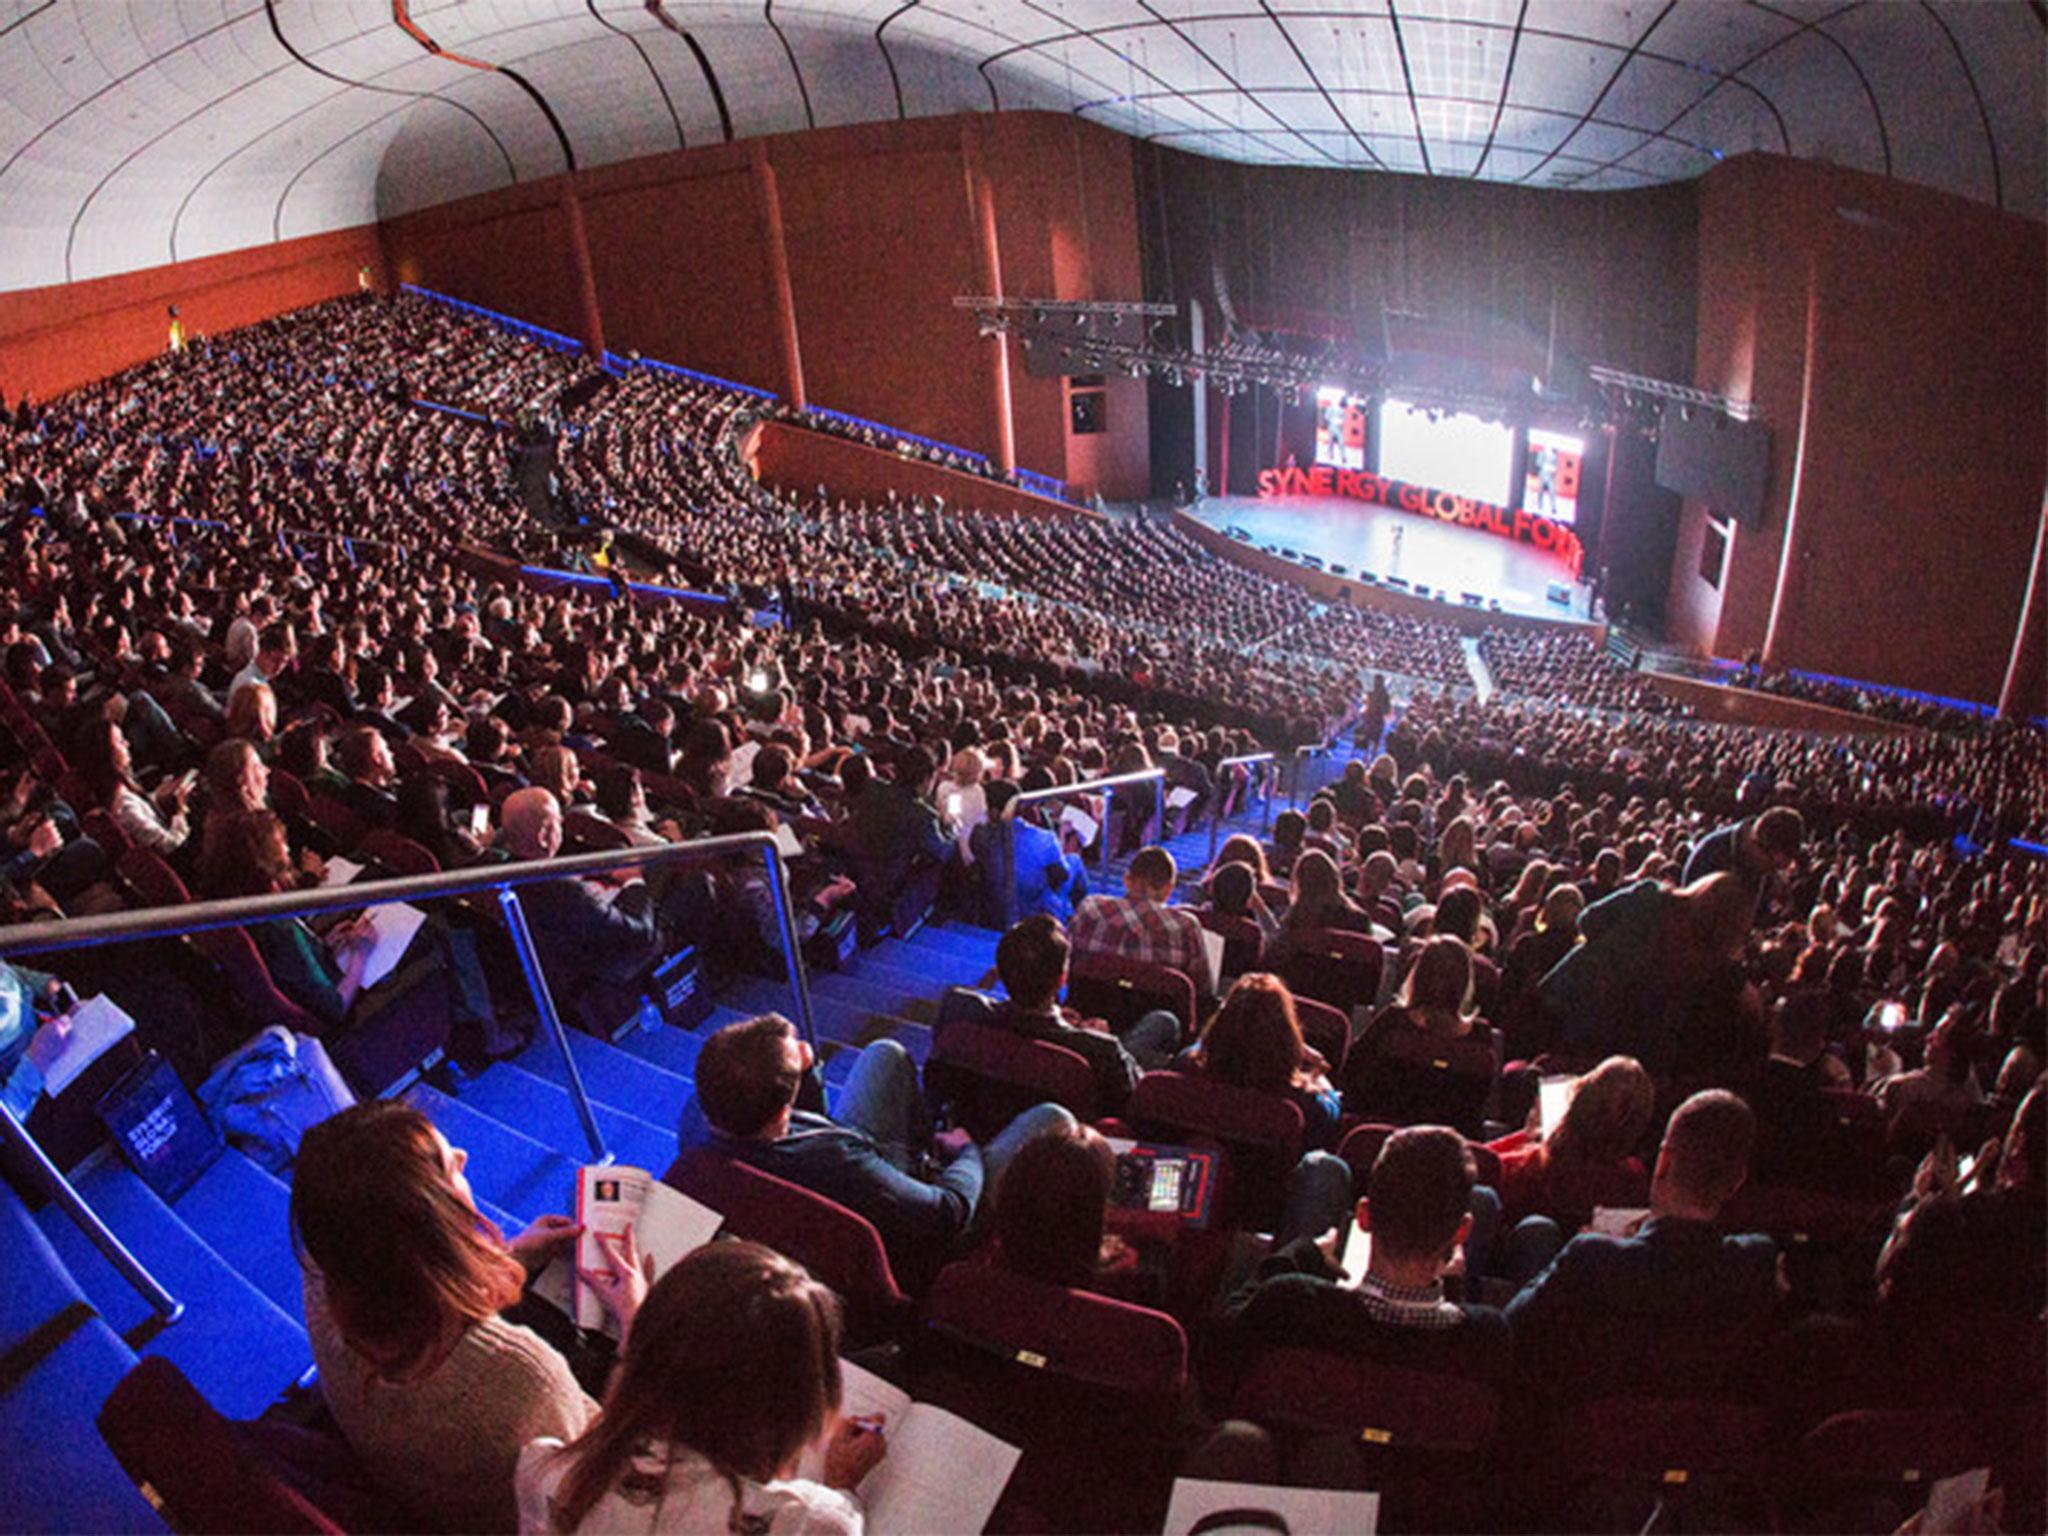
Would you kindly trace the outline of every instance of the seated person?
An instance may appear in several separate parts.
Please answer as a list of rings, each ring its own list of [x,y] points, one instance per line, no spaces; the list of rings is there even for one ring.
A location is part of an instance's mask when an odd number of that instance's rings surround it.
[[[1087,873],[1079,853],[1064,853],[1058,836],[1041,825],[1030,808],[1010,818],[1012,873],[1019,917],[1041,912],[1063,921],[1071,920],[1076,902],[1088,895]],[[969,837],[975,848],[986,850],[1020,788],[1010,781],[991,781],[983,786],[988,815]]]
[[[391,827],[396,817],[396,788],[399,775],[388,738],[370,724],[358,724],[344,731],[336,741],[334,756],[336,765],[349,782],[338,799],[367,828]]]
[[[559,1435],[536,1438],[517,1459],[516,1488],[520,1530],[532,1536],[632,1530],[661,1533],[802,1531],[810,1536],[859,1536],[864,1516],[853,1489],[886,1455],[888,1427],[840,1417],[840,1309],[836,1296],[797,1265],[757,1243],[712,1242],[683,1258],[645,1292],[600,1416],[566,1446]],[[818,1442],[824,1445],[822,1484],[796,1476],[799,1456]]]
[[[955,846],[929,800],[939,771],[928,753],[915,746],[899,755],[895,780],[872,779],[856,794],[848,793],[846,814],[835,830],[834,839],[853,864],[858,919],[864,939],[887,929],[897,902],[921,866],[945,863]]]
[[[925,1122],[916,1068],[901,1044],[885,1039],[865,1047],[841,1094],[839,1118],[796,1106],[816,1059],[789,1021],[774,1013],[728,1025],[706,1040],[696,1064],[697,1100],[715,1148],[727,1156],[811,1190],[849,1208],[875,1225],[897,1275],[914,1284],[935,1274],[974,1218],[984,1186],[1033,1135],[1076,1125],[1072,1114],[1056,1105],[1041,1105],[1022,1114],[984,1148],[959,1133],[933,1139]],[[934,1165],[929,1181],[917,1175],[928,1162]]]
[[[1513,1223],[1532,1216],[1550,1217],[1575,1229],[1589,1221],[1591,1208],[1577,1198],[1578,1192],[1593,1190],[1600,1204],[1632,1208],[1647,1199],[1648,1176],[1636,1153],[1655,1115],[1655,1086],[1640,1064],[1627,1057],[1611,1057],[1571,1083],[1566,1110],[1546,1138],[1522,1132],[1489,1143],[1502,1162],[1498,1188],[1503,1220]]]
[[[1193,980],[1199,1004],[1216,996],[1216,979],[1211,973],[1200,919],[1190,910],[1167,906],[1178,883],[1178,869],[1171,853],[1155,844],[1139,851],[1125,871],[1125,896],[1091,895],[1077,909],[1069,932],[1076,955],[1105,956],[1173,968]]]
[[[1183,1059],[1190,1068],[1214,1080],[1259,1093],[1283,1096],[1302,1110],[1305,1148],[1322,1149],[1331,1145],[1341,1113],[1339,1095],[1327,1078],[1328,1064],[1302,1037],[1293,996],[1282,979],[1264,972],[1240,977]]]
[[[1238,1367],[1257,1349],[1304,1348],[1362,1356],[1380,1364],[1464,1376],[1505,1388],[1511,1371],[1513,1340],[1499,1310],[1454,1302],[1445,1296],[1445,1275],[1462,1270],[1462,1248],[1472,1231],[1473,1158],[1462,1136],[1444,1127],[1409,1127],[1387,1137],[1370,1171],[1366,1196],[1357,1202],[1355,1220],[1371,1237],[1369,1263],[1353,1289],[1335,1261],[1349,1235],[1348,1223],[1325,1235],[1328,1248],[1313,1233],[1276,1247],[1223,1308],[1225,1359]]]
[[[1827,994],[1817,988],[1803,988],[1778,999],[1772,1009],[1770,1054],[1756,1071],[1745,1095],[1758,1117],[1758,1138],[1752,1162],[1753,1177],[1760,1185],[1786,1183],[1825,1188],[1842,1170],[1841,1155],[1854,1150],[1838,1126],[1838,1111],[1826,1090],[1852,1086],[1841,1060],[1826,1051],[1829,1010]]]
[[[620,987],[631,983],[655,957],[661,940],[653,898],[645,882],[635,878],[619,889],[581,877],[543,881],[519,887],[519,895],[545,970],[557,991],[573,997],[579,984],[598,982]],[[563,830],[561,805],[551,790],[535,786],[513,792],[500,808],[505,845],[515,861],[552,859],[560,852]]]
[[[363,988],[364,969],[375,946],[374,933],[362,918],[334,924],[319,936],[301,919],[294,917],[254,923],[246,928],[279,991],[329,1030],[345,1025]],[[305,878],[291,856],[285,824],[274,812],[264,811],[234,813],[221,820],[200,881],[203,889],[225,898],[299,890]]]
[[[1347,1111],[1367,1118],[1407,1123],[1423,1120],[1450,1120],[1469,1135],[1477,1132],[1499,1070],[1498,1048],[1491,1030],[1475,1013],[1472,957],[1464,942],[1451,936],[1437,936],[1425,941],[1393,1002],[1373,1018],[1346,1057],[1343,1086]],[[1441,1072],[1421,1074],[1404,1069],[1401,1045],[1419,1040],[1481,1042],[1492,1048],[1492,1069],[1485,1084],[1476,1084],[1462,1072],[1451,1082]]]
[[[1280,968],[1299,945],[1304,935],[1326,930],[1371,934],[1374,928],[1372,915],[1344,894],[1341,872],[1329,855],[1318,848],[1307,848],[1293,861],[1291,881],[1292,893],[1289,906],[1267,948],[1266,963]]]
[[[1214,918],[1250,920],[1259,930],[1256,942],[1249,938],[1229,941],[1222,968],[1225,975],[1240,975],[1262,964],[1263,947],[1278,930],[1278,922],[1260,896],[1251,869],[1240,864],[1228,864],[1216,869],[1209,883],[1210,912]],[[1236,953],[1240,946],[1246,953]]]
[[[992,1262],[1011,1272],[1055,1287],[1102,1292],[1133,1301],[1138,1281],[1136,1252],[1121,1238],[1107,1231],[1108,1207],[1116,1178],[1116,1155],[1096,1129],[1081,1124],[1071,1134],[1044,1134],[1020,1148],[994,1189],[994,1240],[988,1253]]]
[[[303,1271],[304,1315],[325,1403],[363,1468],[425,1528],[506,1533],[517,1529],[512,1475],[523,1446],[539,1436],[580,1436],[599,1414],[563,1353],[503,1314],[520,1303],[528,1279],[574,1243],[578,1227],[562,1217],[544,1217],[509,1242],[476,1208],[464,1172],[466,1154],[450,1145],[417,1108],[377,1099],[339,1112],[306,1131],[296,1159],[290,1202],[291,1231]],[[637,1289],[617,1274],[590,1279],[623,1327],[633,1321]]]
[[[997,944],[996,964],[1007,998],[982,1010],[979,1021],[1077,1052],[1088,1062],[1095,1082],[1097,1112],[1110,1115],[1120,1109],[1144,1071],[1167,1066],[1180,1044],[1181,1022],[1170,1010],[1155,1010],[1143,1016],[1119,1038],[1102,1019],[1083,1019],[1058,1002],[1067,980],[1070,945],[1065,930],[1056,918],[1040,914],[1020,919]]]
[[[1552,1264],[1516,1294],[1506,1310],[1516,1338],[1518,1377],[1533,1399],[1562,1403],[1616,1395],[1707,1397],[1746,1393],[1751,1387],[1752,1348],[1765,1339],[1776,1318],[1780,1296],[1776,1247],[1767,1236],[1721,1234],[1714,1223],[1747,1178],[1755,1118],[1743,1100],[1723,1090],[1707,1090],[1688,1098],[1671,1117],[1652,1174],[1648,1219],[1632,1236],[1582,1233],[1566,1244]]]

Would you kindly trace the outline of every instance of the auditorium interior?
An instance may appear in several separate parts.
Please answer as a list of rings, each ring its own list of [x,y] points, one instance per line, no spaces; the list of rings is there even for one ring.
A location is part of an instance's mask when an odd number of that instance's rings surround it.
[[[0,1529],[39,1532],[1874,1532],[2048,1531],[2048,8],[2013,0],[3,0],[0,34],[0,1158]]]

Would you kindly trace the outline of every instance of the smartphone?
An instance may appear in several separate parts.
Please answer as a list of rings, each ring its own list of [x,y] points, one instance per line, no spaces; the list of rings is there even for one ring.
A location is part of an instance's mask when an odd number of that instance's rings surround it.
[[[1184,1164],[1175,1160],[1164,1160],[1154,1164],[1148,1198],[1148,1209],[1154,1212],[1176,1212],[1180,1209]]]
[[[1907,1023],[1907,1010],[1902,1002],[1887,1000],[1880,1005],[1880,1028],[1888,1032],[1896,1032],[1905,1028]]]
[[[481,838],[487,834],[490,826],[490,806],[485,803],[479,803],[471,807],[470,816],[470,836]]]

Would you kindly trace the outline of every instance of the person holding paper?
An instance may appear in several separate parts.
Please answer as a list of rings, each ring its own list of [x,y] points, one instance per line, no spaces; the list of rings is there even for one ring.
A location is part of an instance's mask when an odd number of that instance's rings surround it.
[[[1506,1321],[1496,1309],[1450,1301],[1444,1278],[1462,1267],[1464,1245],[1473,1233],[1474,1160],[1462,1137],[1445,1127],[1412,1127],[1397,1131],[1383,1144],[1368,1177],[1367,1194],[1347,1216],[1370,1241],[1363,1273],[1347,1273],[1359,1243],[1337,1250],[1335,1240],[1351,1231],[1348,1223],[1321,1237],[1309,1233],[1276,1245],[1249,1281],[1224,1305],[1223,1336],[1231,1363],[1243,1364],[1258,1349],[1307,1348],[1360,1356],[1388,1366],[1450,1374],[1504,1386],[1511,1372],[1513,1344]],[[1346,1254],[1345,1269],[1335,1262],[1340,1250]]]
[[[1589,1193],[1603,1206],[1636,1207],[1647,1199],[1648,1177],[1636,1152],[1655,1116],[1655,1089],[1647,1072],[1630,1057],[1608,1057],[1589,1073],[1559,1085],[1566,1089],[1566,1107],[1557,1122],[1535,1136],[1526,1130],[1488,1143],[1500,1157],[1501,1173],[1496,1191],[1501,1200],[1503,1220],[1513,1223],[1534,1216],[1568,1222],[1574,1229],[1590,1219]]]
[[[304,1312],[323,1397],[351,1448],[377,1483],[425,1527],[499,1533],[517,1528],[512,1475],[522,1447],[537,1437],[580,1435],[598,1414],[567,1359],[533,1331],[510,1320],[530,1278],[575,1244],[581,1228],[563,1216],[544,1217],[509,1241],[477,1210],[464,1172],[466,1154],[450,1146],[420,1111],[397,1101],[376,1099],[337,1113],[305,1132],[294,1171],[290,1208],[293,1238],[304,1272]],[[644,1285],[635,1252],[614,1250],[612,1272],[588,1277],[628,1336]]]
[[[45,1077],[63,1053],[67,1035],[67,1017],[57,1009],[62,987],[58,977],[0,961],[0,1099],[17,1120],[26,1120],[45,1087]]]
[[[374,930],[363,917],[335,924],[319,936],[298,917],[252,924],[247,929],[280,992],[330,1029],[343,1026],[365,985],[365,970],[376,947]],[[266,894],[297,889],[300,871],[294,866],[284,823],[273,811],[231,814],[218,825],[209,863],[209,888],[225,897]]]
[[[715,1147],[729,1157],[822,1194],[865,1217],[876,1227],[896,1273],[910,1284],[935,1273],[974,1218],[984,1186],[1032,1136],[1075,1126],[1074,1116],[1058,1105],[1044,1103],[1022,1113],[984,1148],[957,1132],[933,1139],[923,1123],[923,1102],[915,1065],[900,1044],[884,1039],[867,1046],[841,1093],[839,1121],[796,1105],[815,1061],[811,1049],[780,1014],[766,1014],[722,1028],[705,1042],[696,1065],[697,1098]],[[933,1164],[929,1182],[916,1171]]]
[[[600,1417],[568,1444],[558,1434],[536,1438],[519,1454],[515,1478],[519,1529],[526,1536],[568,1536],[572,1531],[658,1533],[743,1532],[771,1536],[858,1536],[865,1526],[861,1502],[852,1491],[887,1456],[889,1425],[863,1417],[841,1417],[840,1311],[836,1296],[797,1265],[757,1243],[721,1241],[696,1250],[657,1280],[640,1308]],[[816,1482],[797,1475],[797,1461],[818,1442],[823,1442],[822,1478]]]

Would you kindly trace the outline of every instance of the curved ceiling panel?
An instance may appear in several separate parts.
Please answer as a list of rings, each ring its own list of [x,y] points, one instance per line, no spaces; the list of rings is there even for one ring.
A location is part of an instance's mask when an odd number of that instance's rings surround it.
[[[901,117],[1029,108],[1070,111],[1152,142],[1249,162],[1373,168],[1595,190],[1694,177],[1723,156],[1763,148],[1915,181],[2040,218],[2048,204],[2048,12],[2031,0],[218,0],[0,0],[0,288],[88,278],[351,225],[559,171],[742,137]]]

